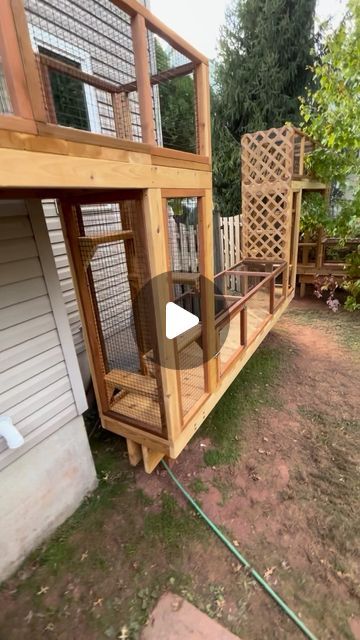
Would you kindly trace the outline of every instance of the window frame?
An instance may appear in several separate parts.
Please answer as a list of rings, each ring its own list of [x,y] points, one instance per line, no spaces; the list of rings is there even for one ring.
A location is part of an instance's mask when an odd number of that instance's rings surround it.
[[[36,53],[39,53],[39,47],[43,46],[49,50],[66,57],[79,64],[81,70],[92,75],[91,55],[87,52],[77,46],[67,42],[37,26],[29,24],[29,29],[30,37],[33,49]],[[84,83],[84,93],[90,128],[90,132],[101,134],[102,133],[96,89]]]

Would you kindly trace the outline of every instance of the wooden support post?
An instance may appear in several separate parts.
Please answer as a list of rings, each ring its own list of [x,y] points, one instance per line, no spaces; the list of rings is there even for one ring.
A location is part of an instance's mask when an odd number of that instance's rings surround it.
[[[293,221],[292,238],[292,250],[290,258],[292,268],[290,280],[290,286],[295,289],[296,283],[297,268],[298,256],[298,245],[299,241],[300,219],[301,212],[302,194],[302,190],[297,191],[299,192],[294,192],[294,200],[295,216]]]
[[[202,337],[204,357],[205,379],[206,391],[209,393],[213,392],[217,385],[217,370],[215,354],[217,353],[216,343],[215,318],[214,280],[213,247],[213,238],[212,195],[210,190],[207,190],[203,198],[199,198],[199,227],[200,243],[201,305],[202,327]]]
[[[148,44],[145,20],[142,15],[138,14],[131,18],[131,24],[137,83],[142,134],[143,142],[153,145],[156,145],[154,126],[152,95],[150,79],[150,70],[148,56]]]
[[[143,458],[141,445],[128,438],[126,438],[127,449],[128,453],[129,462],[131,466],[137,466],[137,465]]]
[[[173,341],[166,339],[166,305],[170,298],[169,282],[166,276],[168,269],[168,246],[166,242],[166,235],[161,189],[148,189],[144,194],[143,200],[144,222],[146,241],[148,250],[149,268],[149,276],[151,280],[152,291],[155,314],[155,329],[159,359],[162,364],[160,372],[167,429],[169,442],[173,443],[182,430],[181,401],[178,385],[175,346]]]
[[[208,65],[201,63],[195,67],[195,82],[196,104],[197,136],[197,152],[201,155],[207,156],[211,161],[211,141],[210,106],[209,72]]]
[[[240,344],[245,347],[247,344],[247,310],[246,306],[241,309],[240,314]]]
[[[117,138],[128,140],[132,140],[132,132],[131,115],[128,96],[126,93],[112,93],[112,103],[114,118],[114,124]]]
[[[142,456],[143,458],[145,471],[149,474],[152,473],[164,456],[164,453],[152,450],[142,444]]]
[[[269,286],[269,313],[272,315],[274,313],[275,301],[275,279],[274,277],[270,279]]]
[[[97,330],[95,314],[92,301],[90,295],[86,274],[81,256],[77,239],[79,232],[77,221],[76,207],[66,201],[59,201],[59,208],[60,216],[75,289],[79,303],[79,308],[87,351],[97,403],[100,411],[105,413],[109,408],[109,404],[105,380],[105,368],[104,355],[101,348],[101,340]]]
[[[305,149],[305,142],[306,140],[304,136],[301,136],[300,145],[299,167],[299,174],[301,177],[304,173],[304,169]]]
[[[317,235],[316,256],[316,260],[315,265],[316,269],[320,271],[322,267],[323,263],[323,255],[324,251],[323,238],[323,228],[319,226]]]
[[[33,120],[34,115],[28,88],[25,71],[21,54],[11,0],[2,0],[0,7],[0,56],[12,107],[14,114],[26,119]]]

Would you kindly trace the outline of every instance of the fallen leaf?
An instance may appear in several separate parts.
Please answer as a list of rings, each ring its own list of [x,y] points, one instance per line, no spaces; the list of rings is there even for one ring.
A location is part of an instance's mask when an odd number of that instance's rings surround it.
[[[86,559],[88,558],[88,551],[86,550],[81,556],[80,561],[82,562]]]
[[[127,640],[129,636],[128,633],[128,628],[125,626],[123,626],[120,633],[118,637],[119,640]]]
[[[25,619],[26,623],[30,623],[33,617],[33,612],[34,611],[30,610],[27,615],[26,615],[24,619]]]
[[[93,602],[93,607],[102,606],[103,600],[103,598],[98,598],[97,600]]]
[[[264,578],[267,579],[272,575],[276,568],[276,566],[272,566],[274,567],[268,568],[266,569],[264,573]]]
[[[235,547],[239,547],[239,542],[237,540],[233,540],[233,544]]]
[[[37,595],[39,595],[46,594],[49,589],[49,587],[47,586],[41,586],[39,592],[38,590]]]

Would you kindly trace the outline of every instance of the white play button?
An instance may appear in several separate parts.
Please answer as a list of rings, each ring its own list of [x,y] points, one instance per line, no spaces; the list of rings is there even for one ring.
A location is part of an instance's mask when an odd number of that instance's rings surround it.
[[[199,318],[176,304],[172,302],[166,303],[166,337],[169,339],[173,339],[199,324]]]

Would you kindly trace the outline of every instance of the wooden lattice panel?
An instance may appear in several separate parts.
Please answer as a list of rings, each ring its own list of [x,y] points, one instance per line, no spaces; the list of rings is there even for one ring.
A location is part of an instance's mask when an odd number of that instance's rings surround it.
[[[287,259],[287,248],[291,219],[291,208],[289,202],[290,188],[283,183],[277,183],[273,189],[246,188],[244,185],[242,195],[243,199],[242,228],[244,253],[245,257]]]
[[[293,169],[294,141],[294,131],[291,127],[285,126],[278,129],[273,128],[266,131],[261,131],[243,135],[241,143],[242,177],[242,185],[258,184],[267,183],[281,180],[287,182],[291,180]]]

